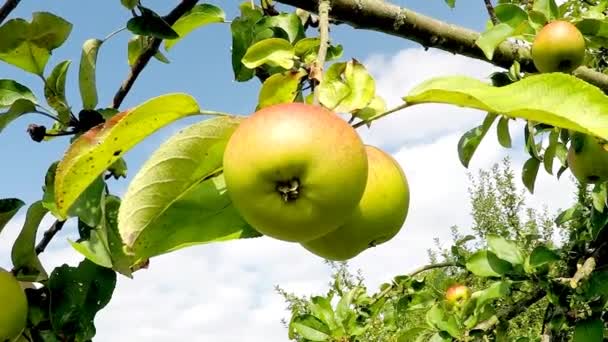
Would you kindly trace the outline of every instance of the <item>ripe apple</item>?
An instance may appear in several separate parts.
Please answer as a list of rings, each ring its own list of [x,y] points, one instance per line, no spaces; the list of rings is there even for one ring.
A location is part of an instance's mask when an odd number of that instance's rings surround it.
[[[337,228],[351,215],[362,197],[367,180],[368,164],[364,146],[358,134],[348,123],[331,111],[320,106],[298,103],[289,103],[266,107],[254,113],[243,121],[230,138],[224,153],[223,165],[227,192],[235,207],[250,225],[264,235],[285,241],[304,242],[317,238]]]
[[[551,22],[543,27],[536,36],[531,49],[531,54],[534,64],[539,71],[543,73],[556,72],[564,72],[568,73],[579,67],[584,61],[586,44],[583,36],[579,30],[572,24],[566,21],[558,20]]]
[[[570,147],[567,156],[569,168],[571,172],[581,183],[590,184],[596,183],[601,181],[608,180],[608,152],[602,146],[602,144],[598,138],[577,132],[572,134]]]
[[[18,337],[26,326],[28,307],[28,303],[24,291],[19,283],[12,273],[0,268],[0,341],[12,341]]]
[[[457,284],[448,288],[446,292],[446,299],[449,304],[460,307],[471,297],[471,293],[470,289],[466,286],[461,284]]]
[[[379,245],[391,239],[399,232],[405,221],[409,205],[409,187],[405,174],[396,160],[382,150],[372,146],[366,146],[369,168],[366,188],[359,205],[347,222],[335,230],[319,238],[302,244],[305,248],[314,254],[329,260],[341,261],[353,258],[370,247]]]

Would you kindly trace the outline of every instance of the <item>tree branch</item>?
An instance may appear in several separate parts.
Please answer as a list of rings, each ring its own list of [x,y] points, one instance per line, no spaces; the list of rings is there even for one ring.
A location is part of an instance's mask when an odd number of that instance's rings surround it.
[[[22,0],[7,0],[4,5],[0,8],[0,25],[8,16],[17,6],[20,2]]]
[[[385,1],[369,0],[332,0],[331,18],[346,23],[355,28],[377,31],[411,40],[421,44],[426,48],[432,47],[454,53],[489,62],[497,66],[508,69],[515,60],[519,61],[522,71],[529,72],[537,72],[530,56],[530,51],[528,47],[508,41],[503,42],[496,49],[492,60],[488,60],[482,51],[475,43],[480,34],[466,28],[446,23]],[[604,92],[608,93],[608,76],[586,67],[580,67],[572,73],[576,76],[602,89]],[[317,7],[320,0],[276,0],[279,2],[313,12],[317,12]]]
[[[116,109],[121,105],[124,99],[132,87],[140,73],[141,73],[153,56],[157,53],[163,39],[154,38],[148,48],[144,50],[134,63],[130,71],[128,76],[114,96],[112,107]],[[180,4],[175,7],[170,13],[163,18],[169,25],[173,25],[179,18],[194,7],[199,0],[182,0]]]
[[[321,81],[329,43],[329,22],[330,0],[320,0],[318,9],[319,15],[319,35],[320,43],[317,58],[311,69],[311,77],[315,83]],[[314,104],[319,104],[319,88],[317,87],[314,92]]]
[[[56,234],[61,230],[64,225],[66,221],[62,221],[56,220],[48,230],[44,232],[44,234],[42,240],[37,244],[35,248],[36,254],[41,254],[46,248]]]
[[[498,24],[499,22],[497,17],[493,6],[491,2],[491,0],[484,0],[487,11],[491,20],[494,25]]]
[[[413,277],[423,272],[430,270],[439,268],[452,267],[464,267],[456,262],[442,262],[444,263],[439,263],[426,265],[414,270],[408,274],[409,277]],[[393,289],[395,284],[393,283],[382,291],[372,300],[371,304],[373,304],[379,300],[384,297]]]
[[[410,277],[414,277],[420,273],[430,270],[438,268],[453,267],[461,267],[463,266],[454,262],[443,262],[445,263],[440,263],[427,265],[414,270],[408,274]]]
[[[472,330],[488,330],[497,324],[502,321],[508,321],[514,318],[528,310],[530,306],[531,306],[545,297],[546,293],[542,290],[537,290],[515,304],[499,312],[488,319],[477,324]]]

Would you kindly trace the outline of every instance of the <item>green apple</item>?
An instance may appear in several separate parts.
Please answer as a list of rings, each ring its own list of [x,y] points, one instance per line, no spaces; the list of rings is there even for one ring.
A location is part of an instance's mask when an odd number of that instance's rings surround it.
[[[587,184],[591,184],[603,181],[608,180],[608,151],[603,148],[603,143],[598,138],[577,132],[571,135],[571,142],[568,153],[568,163],[571,173],[582,183]]]
[[[12,273],[0,268],[0,341],[12,341],[18,337],[26,326],[28,307],[27,299],[23,290],[18,280],[14,277]]]
[[[583,36],[579,30],[572,24],[566,21],[561,20],[557,20],[551,22],[543,27],[536,36],[531,49],[531,54],[533,62],[537,69],[542,73],[557,72],[564,72],[568,73],[579,67],[584,61],[586,44]]]
[[[458,306],[459,307],[465,304],[467,300],[471,297],[471,291],[466,285],[457,284],[448,288],[445,296],[448,303],[454,306]]]
[[[303,247],[314,254],[329,260],[340,261],[351,259],[370,247],[379,245],[393,238],[401,229],[407,216],[409,204],[409,187],[405,174],[397,161],[384,151],[372,146],[366,146],[367,155],[369,166],[368,176],[365,191],[357,208],[347,222],[335,230],[317,239],[302,244]]]
[[[324,107],[300,103],[289,103],[266,107],[254,113],[243,121],[229,139],[224,155],[223,164],[227,192],[235,207],[250,225],[264,235],[281,240],[295,242],[305,242],[326,234],[345,222],[355,209],[364,192],[368,173],[368,163],[364,146],[357,132],[344,120]]]

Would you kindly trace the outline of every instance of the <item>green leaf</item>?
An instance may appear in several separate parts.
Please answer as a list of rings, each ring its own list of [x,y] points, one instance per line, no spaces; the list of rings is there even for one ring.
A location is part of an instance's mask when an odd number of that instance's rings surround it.
[[[493,283],[485,289],[480,291],[477,291],[472,294],[472,298],[476,299],[475,305],[477,310],[487,303],[493,300],[506,297],[510,294],[510,290],[511,284],[509,281],[499,281]]]
[[[125,7],[130,10],[135,8],[139,2],[139,0],[121,0],[121,4]]]
[[[372,100],[366,107],[359,110],[355,110],[352,115],[362,120],[366,120],[376,115],[383,113],[387,111],[386,103],[385,103],[384,99],[379,96],[375,96]]]
[[[359,287],[355,287],[343,295],[338,302],[336,309],[335,316],[337,321],[343,325],[341,326],[345,326],[350,317],[356,314],[351,306],[353,299],[361,290]]]
[[[44,91],[45,97],[49,105],[58,112],[60,121],[65,124],[68,124],[69,120],[70,108],[66,99],[65,93],[66,79],[68,69],[71,63],[70,59],[57,64],[45,82]]]
[[[19,117],[24,114],[32,112],[36,110],[34,103],[29,100],[25,99],[20,99],[15,101],[7,112],[3,113],[0,113],[0,132],[11,122]]]
[[[277,66],[286,69],[291,69],[294,65],[295,52],[293,47],[287,40],[279,38],[269,38],[258,42],[249,47],[242,59],[242,63],[249,69],[254,69],[262,65],[266,64],[270,66]]]
[[[466,263],[466,268],[474,274],[481,277],[498,277],[505,274],[510,271],[512,267],[510,263],[500,259],[491,251],[482,250],[475,253],[469,257]]]
[[[541,245],[535,248],[531,253],[529,259],[529,266],[534,268],[539,267],[552,262],[559,261],[560,259],[559,255],[545,246]]]
[[[461,334],[460,328],[454,317],[450,315],[446,315],[442,308],[438,304],[434,304],[431,308],[426,315],[426,321],[430,326],[440,330],[448,333],[455,338],[459,338]]]
[[[97,177],[78,197],[67,213],[69,217],[77,217],[86,224],[93,227],[97,225],[101,218],[101,201],[106,185],[102,177]],[[44,192],[43,199],[43,206],[49,210],[53,215],[59,218],[62,217],[57,208],[55,198],[55,181],[58,162],[55,162],[49,167],[45,176],[45,184],[43,188]]]
[[[184,129],[169,139],[159,147],[142,167],[131,182],[121,205],[118,219],[120,235],[131,252],[139,258],[151,257],[192,245],[233,239],[260,236],[241,217],[232,205],[227,193],[223,176],[220,172],[224,150],[229,138],[240,122],[240,118],[234,117],[222,116],[194,124]]]
[[[33,103],[36,103],[37,101],[34,95],[30,89],[23,85],[13,80],[7,79],[0,79],[0,107],[8,107],[12,106],[15,102],[21,99],[28,100]]]
[[[82,135],[72,143],[57,167],[57,173],[55,181],[55,198],[59,214],[65,217],[69,209],[84,190],[99,176],[128,150],[157,130],[183,117],[199,114],[200,110],[195,99],[189,95],[176,93],[159,96],[149,100],[133,108],[116,115],[102,125],[97,126]]]
[[[464,167],[468,167],[470,161],[479,145],[484,137],[491,126],[497,115],[490,113],[488,113],[485,118],[483,124],[466,132],[460,139],[458,143],[458,152],[459,158]]]
[[[472,78],[456,76],[442,77],[429,80],[414,88],[404,99],[408,104],[429,103],[448,103],[460,106],[474,108],[490,112],[500,113],[513,117],[521,118],[572,130],[608,139],[608,97],[598,88],[575,77],[561,73],[537,74],[503,87],[494,87],[488,84]],[[585,108],[585,115],[580,115],[580,108]]]
[[[588,298],[599,297],[603,297],[608,299],[608,271],[595,271],[591,276],[588,282],[587,292]]]
[[[343,73],[344,80],[350,91],[339,103],[339,105],[333,109],[338,112],[350,112],[364,108],[371,102],[375,95],[375,81],[366,69],[364,65],[353,59],[352,61],[347,62]]]
[[[416,342],[419,340],[417,339],[420,335],[427,334],[431,331],[429,328],[422,326],[424,327],[414,327],[403,331],[399,333],[397,340],[397,342],[407,342],[416,341]]]
[[[167,51],[173,47],[177,42],[196,29],[212,23],[220,23],[225,21],[225,12],[220,8],[210,4],[199,4],[175,22],[172,27],[175,32],[180,36],[174,39],[165,41],[165,48]]]
[[[128,42],[127,54],[129,67],[132,67],[143,52],[150,46],[152,38],[146,36],[134,35]],[[159,51],[154,56],[157,60],[161,62],[166,64],[170,63],[166,56]]]
[[[350,94],[351,90],[342,80],[342,75],[346,68],[346,63],[342,62],[331,64],[324,73],[321,83],[318,86],[319,102],[323,105],[331,109],[336,108],[342,100],[346,98]]]
[[[107,305],[111,298],[116,284],[116,272],[99,266],[85,259],[76,268],[65,265],[55,268],[50,277],[48,285],[50,292],[50,313],[53,330],[68,340],[86,341],[92,339],[96,333],[94,322],[96,314]]]
[[[129,20],[126,25],[128,30],[135,34],[145,36],[149,36],[161,39],[175,39],[179,37],[178,33],[174,31],[171,27],[163,18],[153,11],[140,5],[138,8],[142,11],[141,16],[134,17]]]
[[[509,118],[504,116],[502,116],[499,121],[497,125],[497,135],[498,141],[500,145],[506,148],[511,148],[512,144],[511,137],[509,130]]]
[[[581,321],[577,322],[574,331],[573,342],[600,342],[604,341],[604,324],[601,319],[595,319],[591,318]]]
[[[334,312],[331,306],[329,299],[319,296],[313,296],[308,306],[310,307],[311,314],[323,322],[332,331],[338,328],[338,326],[335,319]]]
[[[554,0],[534,0],[533,10],[543,14],[548,21],[555,19],[559,17],[559,10],[557,5]]]
[[[257,109],[258,109],[277,104],[293,102],[297,95],[300,87],[300,83],[302,78],[308,74],[305,71],[301,69],[297,71],[286,71],[282,73],[276,73],[267,78],[262,85],[259,95]]]
[[[300,19],[296,13],[282,13],[275,16],[263,16],[255,25],[255,35],[259,35],[261,31],[274,28],[278,28],[285,32],[290,43],[294,43],[305,37],[304,36],[304,28]]]
[[[79,87],[83,105],[83,109],[93,110],[97,106],[98,98],[96,84],[96,66],[98,53],[103,41],[96,39],[88,39],[83,43],[79,68]]]
[[[528,13],[520,7],[514,4],[505,3],[501,3],[494,7],[495,13],[497,17],[501,23],[505,23],[515,28],[528,19]]]
[[[603,213],[605,208],[607,204],[608,191],[607,187],[607,183],[599,183],[595,185],[591,193],[591,197],[593,206],[598,212]]]
[[[503,260],[507,261],[514,265],[521,265],[524,261],[524,257],[521,250],[515,242],[509,241],[502,237],[494,234],[488,234],[486,237],[488,244],[490,252],[491,250],[499,258]]]
[[[0,231],[1,233],[7,223],[11,220],[21,207],[22,207],[26,204],[22,200],[15,198],[5,198],[0,200]]]
[[[81,241],[77,242],[70,241],[71,246],[88,259],[101,266],[113,269],[130,278],[131,276],[134,264],[132,256],[126,255],[123,249],[124,245],[120,237],[118,230],[117,216],[120,205],[120,199],[115,196],[109,196],[104,198],[103,219],[96,228],[84,227],[89,230],[89,236]]]
[[[535,182],[538,172],[540,165],[540,160],[533,157],[531,157],[524,163],[523,167],[522,176],[522,180],[527,189],[532,193],[534,193],[534,188]]]
[[[514,34],[515,29],[509,25],[504,23],[500,23],[488,30],[482,33],[476,41],[476,45],[483,51],[487,59],[492,60],[493,58],[493,54],[497,46],[505,40]]]
[[[315,317],[311,315],[308,314],[304,315],[299,315],[291,322],[290,326],[300,335],[304,338],[311,341],[329,341],[330,336],[330,332],[329,328],[325,324]]]
[[[35,250],[36,236],[40,223],[48,211],[43,206],[41,201],[36,201],[28,209],[25,222],[21,231],[13,245],[11,253],[11,258],[14,266],[18,271],[16,275],[21,281],[34,281],[36,282],[46,280],[48,276],[41,263]]]
[[[44,12],[34,12],[32,22],[30,23],[22,19],[13,19],[8,21],[0,27],[0,59],[24,70],[38,75],[43,76],[44,70],[52,51],[62,45],[70,34],[73,25],[52,13]]]
[[[545,169],[547,173],[552,174],[553,174],[553,162],[555,158],[557,143],[550,143],[547,147],[543,156],[543,164]]]
[[[262,18],[263,14],[259,9],[251,9],[251,6],[244,5],[246,6],[241,6],[242,14],[231,22],[232,44],[232,65],[235,79],[240,82],[246,81],[252,78],[254,74],[253,70],[249,69],[242,64],[242,59],[250,45],[253,43],[254,37],[254,26],[256,22]]]

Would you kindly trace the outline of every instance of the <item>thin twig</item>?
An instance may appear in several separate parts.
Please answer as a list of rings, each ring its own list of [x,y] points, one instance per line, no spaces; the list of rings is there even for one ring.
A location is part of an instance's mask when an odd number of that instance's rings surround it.
[[[456,262],[442,262],[444,263],[439,263],[426,265],[414,270],[408,274],[409,277],[413,277],[423,272],[430,270],[439,268],[454,267],[464,267]],[[370,305],[375,303],[379,300],[384,297],[394,288],[394,284],[392,284],[379,293],[372,301]]]
[[[397,111],[407,108],[411,104],[405,103],[403,104],[398,106],[385,112],[381,113],[380,113],[369,118],[361,121],[353,125],[353,128],[357,128],[361,126],[369,124],[372,122],[381,118]]]
[[[135,82],[137,78],[146,66],[152,57],[157,53],[162,41],[160,38],[154,38],[148,48],[144,50],[134,63],[130,71],[128,76],[114,96],[112,108],[118,109]],[[169,25],[173,25],[179,18],[194,7],[199,0],[182,0],[180,4],[173,9],[164,19]]]
[[[531,58],[529,47],[506,40],[499,45],[494,52],[493,57],[490,61],[476,43],[481,33],[462,27],[447,23],[394,4],[387,0],[383,1],[373,0],[331,0],[331,19],[339,21],[358,29],[377,31],[414,41],[420,43],[423,47],[441,49],[448,52],[485,61],[497,66],[508,69],[512,66],[514,61],[519,61],[522,72],[537,72]],[[590,68],[581,66],[573,72],[574,76],[578,77],[598,87],[608,94],[608,76]],[[314,13],[318,11],[318,4],[320,0],[275,0],[277,2],[293,6]]]
[[[329,22],[330,0],[320,0],[318,8],[319,14],[319,34],[320,44],[316,60],[311,68],[310,77],[315,82],[321,82],[329,43]],[[313,104],[319,104],[319,87],[316,87],[314,93],[314,97]]]
[[[0,8],[0,25],[8,16],[17,6],[20,2],[22,0],[7,0],[4,5]]]
[[[484,0],[490,19],[494,25],[496,25],[500,22],[499,21],[497,17],[493,6],[491,2],[491,0]]]
[[[43,239],[39,242],[35,248],[36,254],[39,254],[43,252],[56,234],[61,230],[64,225],[66,221],[64,221],[56,220],[48,230],[44,232]]]

